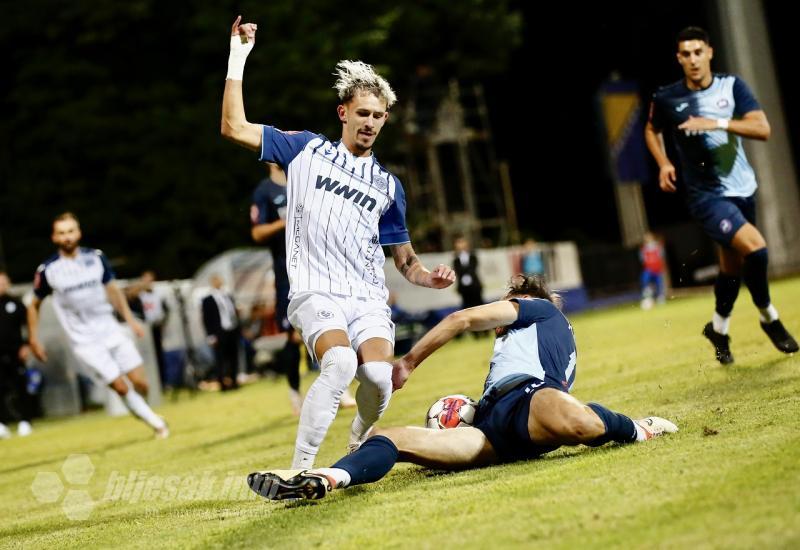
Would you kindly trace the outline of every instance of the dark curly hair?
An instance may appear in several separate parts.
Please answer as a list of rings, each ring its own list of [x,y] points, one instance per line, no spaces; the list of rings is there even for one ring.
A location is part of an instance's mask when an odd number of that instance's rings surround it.
[[[560,309],[563,304],[563,299],[559,294],[553,291],[547,286],[546,279],[541,275],[520,273],[512,276],[509,280],[507,298],[518,296],[529,296],[544,299],[550,301]]]

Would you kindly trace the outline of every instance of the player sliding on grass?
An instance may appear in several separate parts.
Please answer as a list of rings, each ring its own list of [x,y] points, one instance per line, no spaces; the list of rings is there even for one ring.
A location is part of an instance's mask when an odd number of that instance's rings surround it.
[[[503,300],[453,313],[431,330],[403,357],[394,363],[393,382],[395,389],[400,389],[417,366],[435,351],[462,332],[495,329],[497,336],[483,395],[476,413],[474,426],[445,430],[411,427],[377,428],[358,450],[340,460],[330,468],[307,470],[278,470],[249,474],[248,484],[255,492],[271,500],[294,498],[320,499],[333,489],[377,481],[387,474],[396,462],[401,461],[442,469],[460,469],[538,457],[563,445],[599,446],[611,441],[623,444],[645,441],[657,436],[679,431],[674,424],[662,418],[650,417],[635,421],[595,403],[583,404],[568,393],[576,376],[576,347],[571,325],[557,307],[559,296],[549,291],[540,277],[517,275],[511,279],[509,292]]]
[[[396,99],[390,85],[368,65],[358,61],[340,61],[336,68],[336,89],[341,103],[336,110],[342,126],[341,140],[333,142],[313,132],[284,132],[271,126],[250,123],[246,120],[242,92],[244,63],[255,42],[256,24],[242,24],[239,16],[231,28],[229,65],[223,100],[221,129],[223,136],[244,147],[259,152],[259,160],[277,163],[287,175],[287,270],[290,284],[288,317],[320,365],[320,375],[308,390],[301,411],[292,468],[312,468],[319,448],[335,416],[342,395],[356,376],[360,383],[356,396],[358,411],[351,428],[350,443],[357,448],[388,405],[392,390],[392,366],[388,361],[393,355],[394,332],[383,268],[385,260],[382,246],[389,246],[397,268],[412,285],[446,289],[456,278],[451,268],[440,264],[431,272],[423,266],[413,250],[405,223],[405,196],[399,180],[379,163],[371,151]]]

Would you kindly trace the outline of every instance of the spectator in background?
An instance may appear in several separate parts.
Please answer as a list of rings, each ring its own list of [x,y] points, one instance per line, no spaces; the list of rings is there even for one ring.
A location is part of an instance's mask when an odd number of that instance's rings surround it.
[[[641,277],[641,284],[642,298],[641,305],[642,309],[649,309],[653,306],[654,296],[658,303],[663,303],[665,299],[664,288],[664,279],[665,259],[663,246],[659,240],[650,232],[646,232],[643,243],[640,248],[639,254],[643,269]]]
[[[167,385],[163,347],[163,330],[169,314],[169,309],[165,299],[155,290],[156,273],[151,270],[147,270],[142,273],[139,281],[129,286],[126,290],[126,296],[132,313],[147,324],[151,330],[160,379],[163,387]]]
[[[26,308],[18,298],[7,295],[11,282],[5,271],[0,271],[0,439],[5,439],[11,436],[11,432],[3,422],[18,422],[17,433],[21,436],[31,435],[32,429],[30,421],[33,413],[33,399],[27,390],[26,361],[30,353],[24,333],[26,326]]]
[[[464,237],[459,237],[454,241],[455,255],[453,265],[453,269],[456,275],[458,293],[462,296],[462,309],[483,305],[482,288],[482,283],[478,274],[478,260],[471,248],[471,243]],[[475,338],[490,335],[489,331],[477,331],[472,333]]]
[[[202,300],[202,316],[208,343],[214,352],[215,364],[221,391],[225,391],[238,388],[237,374],[238,366],[239,328],[240,324],[233,297],[222,290],[224,280],[216,274],[211,277],[212,291]]]
[[[470,242],[464,237],[458,237],[454,243],[455,255],[453,263],[453,268],[456,274],[457,286],[457,290],[462,299],[462,309],[478,306],[483,304],[482,295],[482,284],[478,274],[478,259],[471,249]]]
[[[523,273],[535,275],[545,275],[545,267],[542,252],[534,239],[530,238],[524,242],[521,263],[521,269]]]

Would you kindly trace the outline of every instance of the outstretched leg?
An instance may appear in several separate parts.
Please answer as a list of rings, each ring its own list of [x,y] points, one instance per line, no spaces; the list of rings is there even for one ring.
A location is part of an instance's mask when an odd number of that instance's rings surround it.
[[[319,499],[333,489],[378,481],[387,474],[398,461],[451,470],[468,468],[496,463],[498,459],[491,445],[482,432],[475,428],[468,427],[446,430],[436,430],[414,427],[399,427],[377,430],[375,435],[366,440],[359,449],[341,459],[330,468],[317,468],[311,471],[295,470],[279,470],[249,474],[248,485],[258,494],[272,500],[292,498]]]

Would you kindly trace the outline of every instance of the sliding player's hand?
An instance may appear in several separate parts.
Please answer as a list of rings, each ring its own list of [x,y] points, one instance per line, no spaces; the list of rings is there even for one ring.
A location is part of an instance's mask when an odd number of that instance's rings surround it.
[[[448,266],[440,264],[430,273],[429,278],[428,285],[430,288],[441,289],[449,287],[455,280],[455,272]]]
[[[402,388],[413,370],[410,365],[406,362],[404,358],[400,358],[392,363],[393,368],[392,375],[392,379],[393,391],[396,391]]]

